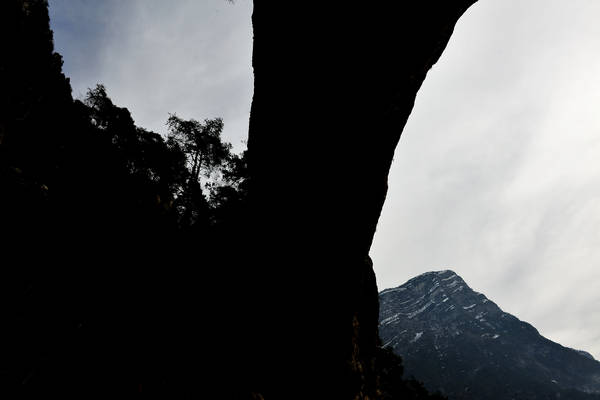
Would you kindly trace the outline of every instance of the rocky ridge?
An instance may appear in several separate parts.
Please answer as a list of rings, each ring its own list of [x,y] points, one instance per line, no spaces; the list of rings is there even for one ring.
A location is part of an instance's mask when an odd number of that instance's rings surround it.
[[[380,293],[380,334],[384,347],[390,347],[404,359],[407,374],[423,381],[428,389],[441,391],[451,399],[537,399],[548,398],[591,399],[600,398],[600,364],[589,353],[564,347],[544,337],[531,325],[502,310],[484,295],[471,289],[461,277],[451,270],[424,273],[395,288],[385,290]]]

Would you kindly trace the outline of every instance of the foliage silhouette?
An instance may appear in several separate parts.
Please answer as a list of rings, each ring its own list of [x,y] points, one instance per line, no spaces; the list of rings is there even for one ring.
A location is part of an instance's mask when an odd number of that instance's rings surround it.
[[[0,217],[5,261],[0,286],[0,299],[7,309],[1,326],[7,340],[2,343],[0,393],[70,393],[79,395],[147,390],[172,394],[194,392],[192,375],[201,376],[197,359],[213,360],[215,366],[223,357],[221,352],[209,351],[198,345],[217,341],[216,333],[206,332],[206,326],[219,326],[219,309],[203,307],[215,290],[206,283],[220,281],[218,275],[228,261],[226,247],[234,246],[227,225],[234,222],[223,209],[241,209],[245,197],[240,156],[231,153],[231,147],[213,135],[211,145],[227,151],[210,181],[213,191],[201,192],[184,151],[158,134],[136,126],[128,110],[114,105],[102,84],[90,90],[82,101],[72,99],[69,81],[61,72],[62,59],[53,49],[46,1],[0,1],[1,36],[4,51],[0,61],[1,100],[0,127]],[[189,187],[196,187],[191,206],[182,201]],[[183,217],[193,205],[196,218],[193,224]],[[208,334],[206,341],[198,341],[199,336]]]

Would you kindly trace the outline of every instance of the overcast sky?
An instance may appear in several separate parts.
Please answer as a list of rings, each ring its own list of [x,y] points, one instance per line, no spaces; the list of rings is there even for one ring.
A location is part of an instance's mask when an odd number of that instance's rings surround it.
[[[460,274],[472,288],[485,294],[505,310],[534,325],[545,336],[566,346],[584,349],[600,359],[600,23],[600,1],[592,0],[481,0],[462,17],[442,58],[429,74],[417,98],[416,105],[400,141],[390,175],[390,189],[371,252],[380,289],[395,287],[421,272],[450,268]],[[169,112],[177,112],[181,117],[201,119],[222,116],[225,122],[225,137],[239,148],[246,135],[252,90],[250,0],[238,0],[233,5],[223,0],[181,0],[165,2],[158,0],[49,0],[56,47],[65,57],[65,71],[71,78],[75,96],[84,94],[87,88],[102,82],[117,105],[129,107],[137,124],[162,133]]]
[[[89,88],[99,83],[105,84],[109,95],[117,105],[128,108],[137,124],[160,133],[166,133],[165,123],[169,113],[177,113],[180,117],[200,120],[222,116],[225,124],[224,137],[239,150],[244,147],[240,142],[247,138],[249,112],[253,88],[251,61],[252,41],[251,18],[252,1],[238,0],[233,4],[224,0],[49,0],[51,21],[57,50],[63,55],[65,73],[70,76],[74,97],[83,97]]]

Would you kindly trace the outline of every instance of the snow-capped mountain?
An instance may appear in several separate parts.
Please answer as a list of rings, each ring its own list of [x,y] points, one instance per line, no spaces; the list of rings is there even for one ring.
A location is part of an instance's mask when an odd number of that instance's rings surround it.
[[[600,399],[600,363],[588,353],[564,347],[541,336],[534,327],[503,311],[483,294],[475,292],[452,270],[425,273],[414,278],[399,287],[380,292],[380,335],[384,347],[389,347],[404,359],[405,375],[413,376],[424,383],[432,391],[438,390],[452,399]]]

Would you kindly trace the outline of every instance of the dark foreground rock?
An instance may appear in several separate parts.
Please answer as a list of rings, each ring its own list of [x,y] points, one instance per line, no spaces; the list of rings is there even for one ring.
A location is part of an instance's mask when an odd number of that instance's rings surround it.
[[[387,190],[387,176],[396,145],[413,106],[416,94],[428,71],[441,55],[458,19],[475,0],[386,2],[374,4],[344,3],[269,2],[256,0],[253,13],[255,90],[252,104],[249,139],[249,164],[252,171],[253,224],[250,238],[256,275],[249,277],[254,293],[261,294],[251,302],[257,326],[249,359],[259,360],[253,381],[259,383],[257,390],[279,399],[289,395],[289,387],[298,388],[307,397],[330,394],[339,398],[361,398],[376,395],[373,366],[373,358],[377,340],[377,289],[368,253]],[[278,350],[293,343],[295,358]]]
[[[378,396],[374,357],[378,339],[378,302],[376,282],[368,253],[387,189],[387,176],[395,148],[425,76],[444,49],[459,18],[475,0],[417,0],[371,4],[255,1],[253,18],[255,87],[249,132],[250,203],[249,220],[229,235],[230,247],[218,248],[211,237],[180,245],[180,238],[168,234],[171,248],[194,247],[206,257],[202,264],[155,252],[163,245],[162,226],[138,215],[138,207],[120,208],[121,193],[107,197],[105,188],[120,191],[110,179],[81,187],[91,163],[85,156],[93,146],[83,145],[69,84],[61,69],[61,57],[53,51],[46,0],[8,0],[0,2],[1,75],[0,158],[3,230],[14,240],[4,243],[3,249],[13,249],[18,261],[9,266],[28,276],[2,279],[11,340],[3,343],[2,385],[37,392],[115,393],[159,390],[163,392],[201,395],[213,390],[221,393],[214,398],[238,397],[239,393],[272,399],[307,398],[374,398]],[[221,291],[222,282],[231,282]]]

